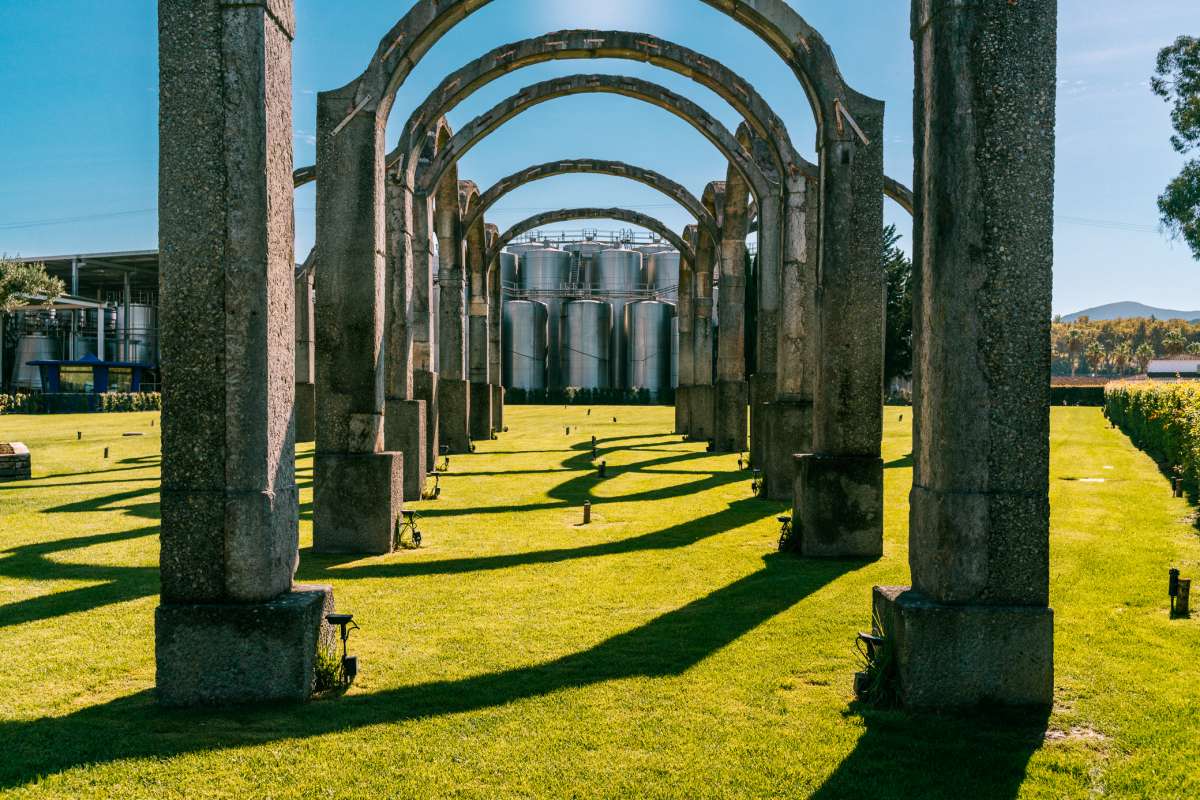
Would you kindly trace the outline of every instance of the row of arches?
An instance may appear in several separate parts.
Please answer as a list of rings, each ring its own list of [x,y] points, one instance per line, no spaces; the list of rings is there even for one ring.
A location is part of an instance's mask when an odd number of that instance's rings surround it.
[[[164,310],[164,379],[169,387],[164,423],[163,602],[265,602],[286,592],[295,567],[293,441],[278,412],[288,401],[280,380],[293,353],[262,314],[232,318],[249,303],[288,304],[291,190],[308,181],[317,183],[314,547],[326,551],[390,551],[403,493],[400,484],[422,475],[440,443],[457,452],[497,419],[498,253],[520,231],[556,220],[605,215],[657,231],[680,251],[678,430],[724,451],[740,450],[747,439],[771,495],[793,499],[796,551],[811,557],[877,557],[883,546],[882,382],[883,280],[878,258],[885,195],[914,212],[917,249],[915,466],[910,557],[919,606],[907,595],[876,591],[876,615],[927,632],[924,608],[978,607],[977,624],[989,624],[1004,603],[1033,609],[1008,661],[1046,662],[1045,397],[1035,389],[1043,364],[1023,362],[1048,332],[1049,221],[1053,78],[1054,4],[914,4],[917,166],[912,191],[883,173],[883,103],[848,87],[825,40],[783,0],[702,0],[753,32],[785,62],[803,87],[816,121],[817,165],[800,157],[780,119],[750,85],[715,59],[640,32],[565,30],[498,47],[450,74],[409,117],[390,153],[383,139],[397,91],[434,43],[489,0],[418,0],[384,37],[356,80],[317,96],[317,164],[293,171],[283,133],[290,133],[290,3],[227,4],[205,0],[193,14],[162,6],[164,294],[220,293],[227,320],[221,337],[191,341],[182,333],[193,312],[181,302]],[[583,93],[618,94],[654,104],[688,121],[718,149],[729,167],[697,198],[648,168],[584,159],[532,166],[483,191],[457,174],[460,157],[506,121],[548,99]],[[489,208],[517,186],[552,175],[583,171],[625,176],[657,188],[685,207],[697,222],[681,234],[629,209],[560,209],[536,215],[503,232],[485,222]],[[576,75],[531,84],[454,132],[444,118],[458,103],[497,77],[549,59],[616,58],[646,62],[691,77],[732,105],[745,121],[731,132],[699,105],[647,80],[615,75]],[[929,686],[952,683],[961,697],[1011,690],[1012,682],[967,680],[969,661],[933,678],[900,656],[905,698],[919,705]],[[755,374],[744,374],[745,241],[752,228],[759,237]],[[190,505],[202,504],[216,485],[250,505],[213,526],[218,536],[188,538]],[[184,384],[191,373],[182,366],[205,345],[221,355],[213,402]],[[187,409],[237,414],[219,442],[188,424]],[[1021,698],[1045,699],[1050,682],[1025,664]],[[713,371],[713,279],[719,276],[722,328]],[[1019,347],[983,334],[999,321],[1019,330]],[[201,107],[212,111],[189,140],[179,121]],[[204,444],[221,455],[219,472],[195,459]],[[918,632],[906,645],[919,655],[934,646]],[[1021,298],[1007,306],[988,297],[997,288]],[[219,540],[225,557],[195,545]]]

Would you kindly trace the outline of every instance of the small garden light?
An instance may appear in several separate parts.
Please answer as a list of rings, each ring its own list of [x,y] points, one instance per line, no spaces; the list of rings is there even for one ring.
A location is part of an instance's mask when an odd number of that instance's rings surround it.
[[[787,550],[790,544],[793,535],[792,518],[790,515],[781,515],[776,518],[781,526],[781,532],[778,544],[778,548],[781,552]]]
[[[352,683],[357,673],[357,657],[348,657],[348,641],[351,630],[358,629],[358,625],[354,623],[352,614],[331,613],[327,615],[326,619],[330,624],[339,626],[341,641],[343,645],[342,668],[342,678],[346,685]]]
[[[754,469],[752,475],[751,487],[753,496],[757,497],[760,496],[763,485],[761,469]]]

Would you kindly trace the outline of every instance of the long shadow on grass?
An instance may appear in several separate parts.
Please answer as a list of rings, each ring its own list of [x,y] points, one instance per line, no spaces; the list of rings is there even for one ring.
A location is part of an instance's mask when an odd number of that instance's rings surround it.
[[[1048,711],[996,709],[963,716],[912,714],[896,711],[880,711],[856,704],[851,713],[861,716],[868,729],[852,751],[812,797],[816,800],[839,800],[843,798],[893,798],[1009,800],[1018,795],[1031,756],[1042,746],[1048,719]]]
[[[153,526],[134,530],[42,542],[14,548],[0,553],[0,576],[25,580],[67,580],[92,582],[96,585],[56,592],[10,603],[0,606],[0,628],[44,620],[157,594],[160,588],[159,567],[127,567],[57,562],[46,558],[51,554],[104,544],[152,536],[158,533],[159,527]]]
[[[772,554],[764,559],[764,568],[630,631],[613,637],[588,649],[541,664],[455,680],[438,681],[303,706],[215,712],[173,712],[157,708],[149,691],[59,717],[0,723],[0,744],[6,755],[0,762],[0,787],[7,788],[79,766],[130,758],[166,758],[188,753],[243,746],[496,707],[565,690],[634,677],[661,678],[677,676],[839,577],[861,566],[862,562],[806,561]]]

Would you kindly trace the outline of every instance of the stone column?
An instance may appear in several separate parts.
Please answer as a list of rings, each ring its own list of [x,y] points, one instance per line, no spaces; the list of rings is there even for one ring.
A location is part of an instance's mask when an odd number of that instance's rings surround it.
[[[819,257],[819,182],[798,175],[789,177],[783,213],[783,264],[777,284],[780,299],[770,301],[779,309],[772,350],[775,360],[774,393],[765,409],[763,469],[766,496],[774,500],[792,500],[795,490],[796,454],[812,452],[813,406],[813,382],[816,354],[815,298],[817,264]],[[764,206],[764,218],[770,214]]]
[[[486,256],[486,233],[484,220],[481,216],[466,234],[467,262],[469,267],[468,338],[467,346],[470,386],[469,419],[469,434],[472,440],[487,440],[491,438],[492,428],[492,394],[489,377],[490,367],[490,354],[489,305]]]
[[[162,420],[161,603],[155,612],[157,687],[160,703],[179,706],[307,699],[311,692],[318,648],[330,643],[324,616],[333,606],[329,587],[292,585],[298,558],[298,492],[294,473],[295,350],[291,90],[291,45],[295,30],[291,1],[162,0],[159,4],[161,343],[164,396]]]
[[[426,469],[431,471],[436,464],[440,448],[438,377],[434,353],[435,318],[432,310],[433,284],[437,261],[434,246],[433,204],[431,198],[421,195],[413,195],[413,292],[410,328],[412,337],[413,398],[424,403],[425,451]],[[425,164],[427,160],[424,156],[420,163]]]
[[[386,207],[384,169],[384,119],[369,102],[357,114],[353,87],[317,95],[318,148],[317,163],[318,180],[316,230],[321,265],[317,274],[317,447],[315,471],[313,543],[315,552],[388,553],[394,548],[394,530],[402,509],[403,455],[384,448],[384,417],[386,397],[385,345]]]
[[[492,390],[492,429],[498,433],[504,431],[504,388],[502,384],[502,312],[503,308],[502,263],[507,259],[516,259],[514,255],[502,252],[497,263],[492,265],[489,274],[489,378]],[[489,242],[493,243],[499,235],[498,229],[493,233],[489,224]]]
[[[693,387],[690,392],[691,438],[705,442],[715,437],[715,389],[713,383],[713,278],[719,257],[719,243],[714,243],[710,237],[702,234],[697,236],[696,259],[694,274],[695,289],[692,339],[694,344]],[[724,201],[725,183],[713,182],[705,190],[704,201],[713,218],[720,219]]]
[[[404,496],[414,500],[420,499],[427,478],[426,410],[425,400],[415,399],[413,373],[413,331],[409,324],[413,314],[414,260],[413,237],[409,228],[413,215],[413,196],[402,177],[393,171],[386,176],[387,245],[385,279],[385,369],[386,375],[384,429],[385,450],[402,453],[404,461]]]
[[[881,453],[883,388],[884,282],[879,254],[883,214],[883,103],[858,96],[850,109],[825,126],[821,157],[822,176],[821,252],[816,293],[816,371],[814,375],[813,451],[798,456],[794,516],[795,541],[802,554],[821,557],[876,557],[882,554],[883,476]]]
[[[718,260],[720,272],[720,320],[714,413],[714,452],[739,453],[746,451],[748,442],[748,387],[746,379],[745,318],[746,284],[746,239],[748,224],[749,186],[731,164],[727,174],[722,230],[722,239]]]
[[[296,402],[296,442],[310,442],[315,440],[315,404],[316,400],[315,377],[315,320],[314,287],[315,249],[295,280],[295,380]]]
[[[918,156],[915,186],[914,345],[914,477],[911,500],[909,557],[913,587],[875,588],[874,606],[883,633],[894,641],[901,696],[912,707],[964,706],[985,702],[1047,706],[1053,702],[1053,615],[1049,607],[1049,396],[1055,122],[1057,4],[1053,2],[960,5],[943,0],[914,2],[913,25],[917,70],[914,125]]]
[[[694,302],[695,289],[694,282],[694,264],[681,256],[678,288],[677,309],[679,342],[677,371],[678,383],[675,393],[675,433],[691,437],[691,392],[695,381]],[[708,235],[693,228],[692,236],[688,240],[694,252],[697,246],[697,238]]]
[[[434,222],[438,239],[439,291],[438,326],[439,430],[442,445],[451,453],[469,453],[470,390],[468,378],[466,351],[468,339],[467,331],[465,267],[466,248],[455,187],[453,205],[448,191],[439,190]]]

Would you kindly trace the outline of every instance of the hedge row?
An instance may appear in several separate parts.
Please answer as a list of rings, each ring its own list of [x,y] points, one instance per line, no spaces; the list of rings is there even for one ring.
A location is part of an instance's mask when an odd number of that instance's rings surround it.
[[[1200,383],[1162,383],[1142,381],[1109,384],[1105,396],[1105,415],[1128,435],[1133,443],[1180,476],[1193,490],[1200,485]]]
[[[51,413],[131,412],[144,411],[161,411],[161,393],[150,393],[103,393],[99,395],[80,393],[46,394],[0,394],[0,414],[11,413],[38,414]]]
[[[569,387],[563,390],[510,388],[505,390],[505,403],[510,405],[533,404],[572,405],[637,405],[670,404],[674,403],[674,392],[669,390],[655,394],[645,389],[628,390],[608,389],[584,389]]]
[[[1101,407],[1105,405],[1105,386],[1051,386],[1051,404],[1055,406],[1084,406]]]

